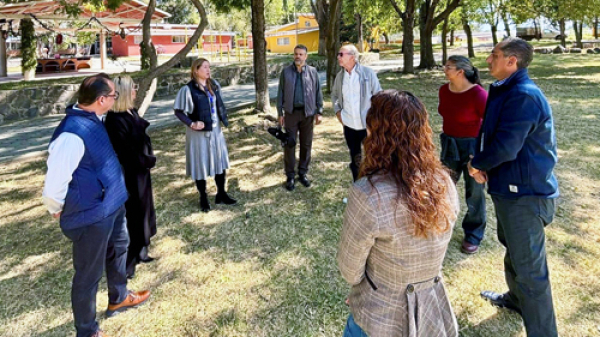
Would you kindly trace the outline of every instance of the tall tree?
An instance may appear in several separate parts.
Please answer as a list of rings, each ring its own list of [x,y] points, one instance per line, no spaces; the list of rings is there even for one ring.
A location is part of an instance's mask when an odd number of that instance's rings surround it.
[[[402,23],[403,39],[402,45],[403,59],[403,65],[404,63],[403,72],[405,74],[414,72],[414,29],[416,5],[414,0],[405,0],[404,12],[395,0],[389,0],[395,11],[401,19]]]
[[[420,30],[420,56],[421,58],[419,68],[424,69],[432,68],[436,65],[433,53],[433,49],[432,38],[435,28],[457,8],[461,2],[461,0],[447,0],[442,3],[440,0],[424,0],[421,5],[420,10],[420,20],[419,24]],[[442,11],[437,7],[444,2],[446,6]]]
[[[326,0],[316,0],[311,2],[312,9],[318,23],[319,27],[319,44],[318,55],[323,56],[327,56],[327,38],[329,35],[329,24],[328,26],[329,15],[330,1]]]
[[[154,95],[156,88],[156,78],[166,72],[181,61],[191,50],[197,43],[208,23],[205,8],[199,0],[190,0],[197,10],[200,18],[200,22],[196,30],[182,49],[170,59],[166,62],[158,66],[156,60],[156,53],[150,59],[150,69],[139,81],[139,88],[135,103],[139,108],[141,114],[145,113]],[[143,20],[143,42],[154,48],[150,39],[150,21],[156,5],[156,0],[150,0],[148,4],[148,9]]]
[[[253,53],[254,77],[256,93],[256,110],[267,113],[270,112],[270,100],[268,84],[268,73],[267,68],[266,55],[265,22],[265,13],[264,0],[251,0],[252,22]]]
[[[475,57],[474,47],[473,42],[473,37],[471,27],[469,23],[466,6],[465,8],[464,6],[461,11],[461,20],[463,27],[463,29],[467,38],[468,57],[471,58]]]
[[[268,87],[268,76],[266,58],[266,50],[265,29],[266,25],[265,10],[265,4],[264,0],[213,0],[213,3],[220,12],[226,13],[236,8],[238,9],[251,8],[251,24],[253,47],[253,62],[254,80],[256,95],[256,110],[264,112],[270,112],[270,101]]]
[[[327,45],[327,69],[326,73],[327,79],[327,91],[330,92],[338,69],[337,55],[340,45],[340,38],[339,40],[342,9],[343,0],[330,0],[329,5],[329,18],[327,24],[328,25],[327,29],[328,33],[326,41]]]

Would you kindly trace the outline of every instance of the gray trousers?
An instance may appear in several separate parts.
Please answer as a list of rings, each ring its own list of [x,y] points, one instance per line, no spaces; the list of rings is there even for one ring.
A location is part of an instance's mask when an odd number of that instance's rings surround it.
[[[504,260],[505,276],[511,298],[521,309],[524,323],[528,337],[558,337],[547,263],[545,245],[545,226],[552,222],[555,208],[555,199],[548,199],[537,197],[527,196],[516,199],[510,199],[492,196],[496,212],[498,225],[498,239],[507,248]]]
[[[312,139],[313,141],[314,116],[307,117],[305,116],[304,107],[299,109],[294,109],[293,113],[285,113],[284,125],[286,132],[293,135],[294,139],[298,142],[298,133],[299,135],[299,141],[300,153],[298,167],[298,174],[303,175],[307,174],[311,159]],[[288,178],[294,178],[296,161],[295,148],[291,148],[285,145],[284,150],[284,163],[285,173]]]

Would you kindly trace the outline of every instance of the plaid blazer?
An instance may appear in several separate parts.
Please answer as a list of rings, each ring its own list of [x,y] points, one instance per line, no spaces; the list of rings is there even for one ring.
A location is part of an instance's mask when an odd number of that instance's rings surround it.
[[[414,236],[409,214],[405,205],[397,200],[397,190],[394,182],[388,179],[373,179],[374,188],[366,178],[362,178],[351,187],[343,222],[343,226],[337,260],[342,276],[351,286],[349,298],[350,309],[357,324],[371,337],[435,337],[458,336],[458,326],[441,279],[441,267],[453,230],[449,230],[441,235],[424,238]],[[457,216],[459,208],[457,192],[454,184],[446,173],[448,196]]]

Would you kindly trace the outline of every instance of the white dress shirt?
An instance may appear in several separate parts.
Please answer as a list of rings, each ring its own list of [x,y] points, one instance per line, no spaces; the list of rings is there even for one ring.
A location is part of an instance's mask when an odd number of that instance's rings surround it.
[[[55,140],[50,143],[48,151],[49,155],[47,162],[48,171],[45,180],[42,196],[42,200],[52,215],[61,212],[63,208],[69,184],[72,179],[73,172],[76,170],[85,152],[85,146],[83,140],[74,133],[62,132]],[[74,109],[78,109],[75,104]],[[101,120],[101,116],[96,116]]]
[[[344,70],[344,76],[342,82],[342,100],[344,103],[341,115],[343,124],[346,126],[356,130],[361,130],[365,129],[361,120],[360,101],[360,78],[356,71],[356,65],[350,73]]]

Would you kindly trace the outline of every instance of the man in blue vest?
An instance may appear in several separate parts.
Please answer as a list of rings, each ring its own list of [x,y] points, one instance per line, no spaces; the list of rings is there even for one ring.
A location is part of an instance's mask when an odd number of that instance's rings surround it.
[[[311,159],[311,152],[313,137],[313,126],[321,123],[323,108],[323,99],[319,77],[316,68],[306,64],[307,54],[307,47],[301,44],[294,47],[294,62],[283,70],[280,77],[277,100],[277,108],[280,125],[285,127],[286,132],[295,140],[299,137],[300,143],[300,152],[298,168],[299,182],[306,187],[310,187],[311,183],[307,176]],[[284,159],[285,173],[287,178],[285,186],[287,190],[292,191],[295,187],[295,167],[296,159],[294,142],[293,147],[288,144],[284,148]]]
[[[129,238],[126,225],[124,204],[128,197],[121,168],[101,119],[102,115],[110,109],[119,95],[107,75],[100,74],[84,79],[79,90],[77,103],[67,107],[65,117],[54,132],[49,146],[48,169],[43,192],[43,201],[54,218],[58,218],[63,232],[72,242],[74,274],[72,286],[71,298],[77,337],[108,337],[99,328],[96,319],[96,295],[99,282],[106,268],[109,304],[106,314],[110,316],[144,303],[150,296],[149,291],[132,292],[127,290],[126,259]]]
[[[481,295],[495,306],[507,308],[516,312],[522,316],[528,337],[558,337],[545,249],[545,226],[552,222],[556,199],[559,195],[558,184],[553,169],[557,161],[557,146],[551,108],[542,92],[529,77],[527,68],[533,57],[533,47],[522,39],[508,38],[495,46],[487,61],[492,76],[497,79],[490,87],[484,120],[479,135],[477,152],[468,165],[470,174],[480,183],[488,182],[488,191],[494,203],[498,225],[497,233],[499,241],[507,248],[504,259],[505,277],[509,291],[503,294],[483,290]]]

